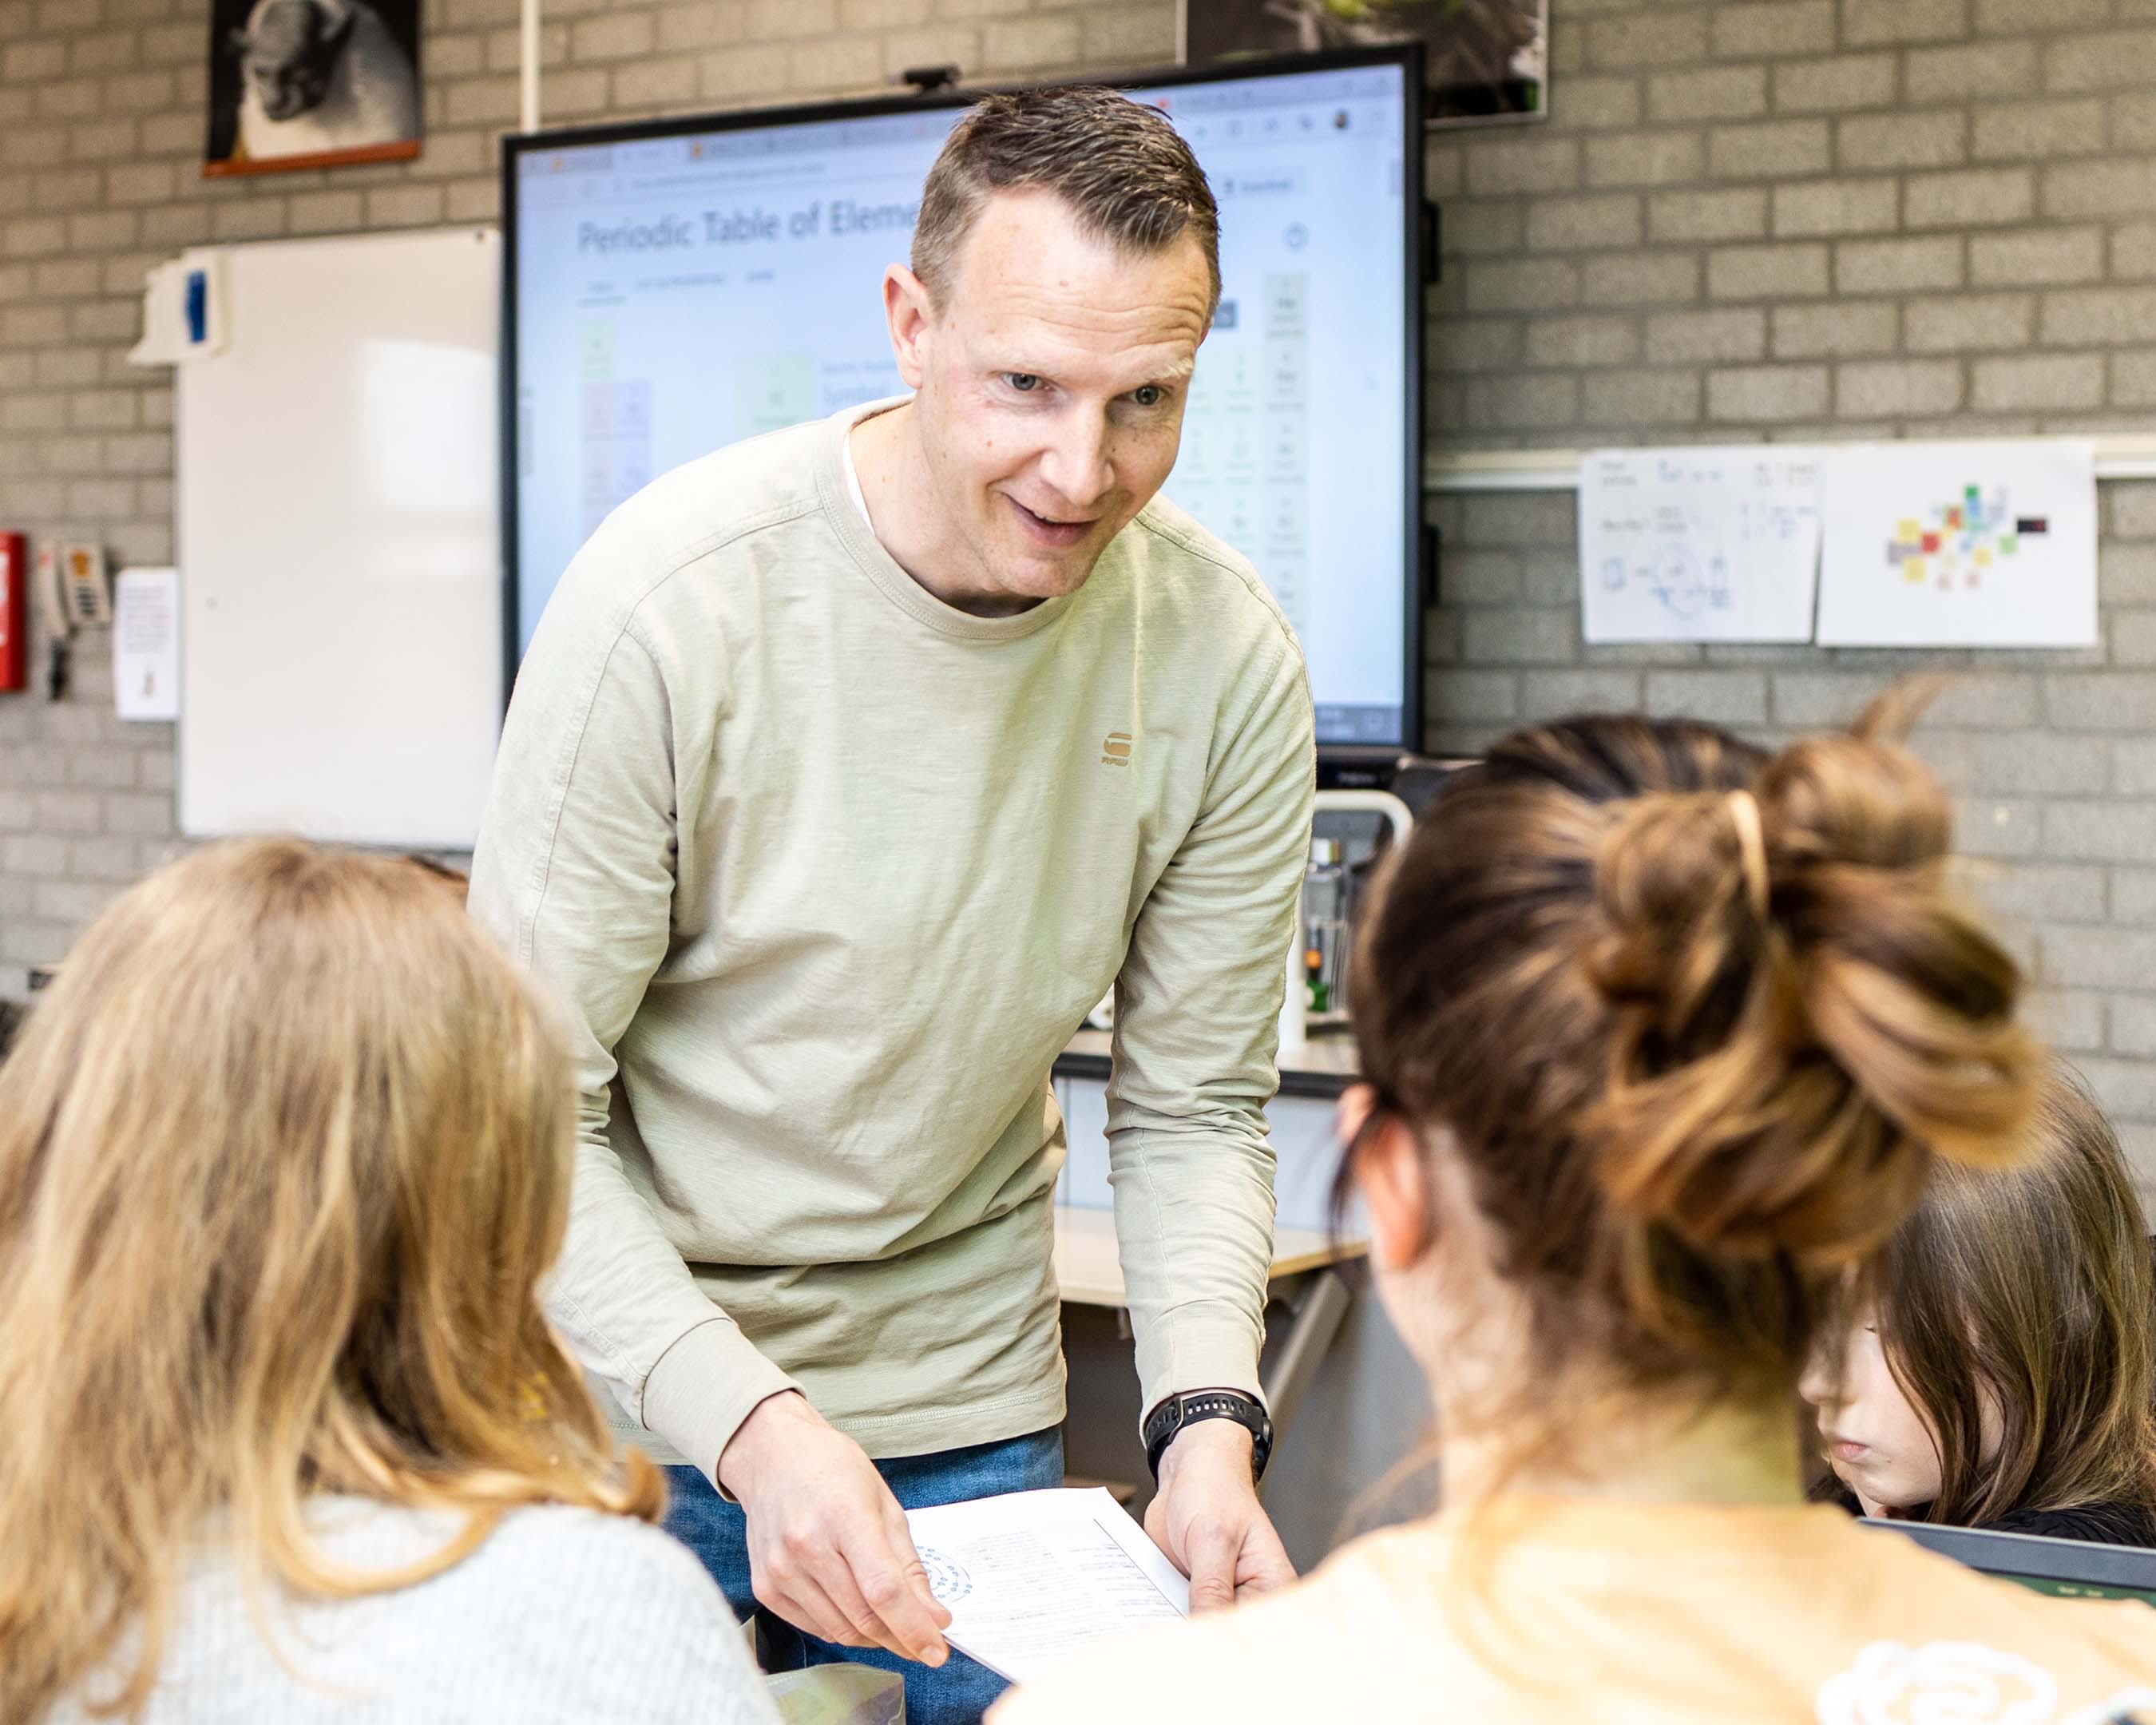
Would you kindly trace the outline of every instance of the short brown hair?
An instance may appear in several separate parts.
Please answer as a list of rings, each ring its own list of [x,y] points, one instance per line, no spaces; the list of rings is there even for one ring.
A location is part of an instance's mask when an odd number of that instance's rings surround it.
[[[2104,1504],[2156,1512],[2156,1409],[2152,1409],[2152,1276],[2147,1224],[2116,1135],[2102,1110],[2068,1066],[2056,1064],[2029,1139],[2034,1159],[2005,1173],[1942,1167],[1924,1198],[1864,1278],[1888,1368],[1933,1434],[1941,1460],[1941,1489],[1933,1502],[1907,1512],[1914,1518],[1954,1525],[1985,1525],[2015,1513]],[[1985,1457],[1982,1414],[1987,1392],[1998,1416],[1998,1448]]]
[[[1159,110],[1103,87],[1067,86],[993,95],[978,102],[952,131],[927,176],[912,240],[911,265],[939,307],[946,302],[957,253],[989,194],[1038,187],[1062,198],[1086,234],[1132,255],[1158,252],[1188,232],[1200,244],[1209,278],[1209,318],[1220,296],[1217,205],[1202,169],[1186,142]]]
[[[1911,1211],[1937,1158],[2001,1166],[2020,1159],[2040,1070],[2035,1046],[2016,1018],[2017,968],[1948,886],[1949,801],[1917,757],[1881,735],[1904,716],[1882,707],[1851,733],[1801,741],[1773,756],[1712,725],[1627,716],[1578,718],[1517,732],[1449,783],[1419,821],[1383,887],[1358,954],[1354,1027],[1377,1111],[1410,1126],[1431,1158],[1456,1158],[1504,1276],[1527,1313],[1524,1362],[1533,1404],[1446,1410],[1449,1423],[1501,1431],[1514,1461],[1566,1460],[1566,1415],[1607,1397],[1768,1404],[1792,1393],[1831,1291]]]

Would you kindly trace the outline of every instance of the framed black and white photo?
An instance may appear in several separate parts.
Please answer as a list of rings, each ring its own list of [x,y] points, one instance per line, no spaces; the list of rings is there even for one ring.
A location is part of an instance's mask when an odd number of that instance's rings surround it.
[[[1543,117],[1547,109],[1548,0],[1179,0],[1179,37],[1183,62],[1194,66],[1255,55],[1309,53],[1419,40],[1425,47],[1427,122],[1433,126]]]
[[[420,153],[422,128],[419,65],[421,0],[213,0],[210,44],[210,105],[203,174],[212,177],[405,159]]]

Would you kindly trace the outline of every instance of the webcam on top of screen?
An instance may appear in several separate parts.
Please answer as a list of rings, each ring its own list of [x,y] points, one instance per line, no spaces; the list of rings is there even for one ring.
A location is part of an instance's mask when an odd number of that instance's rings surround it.
[[[916,95],[927,95],[956,88],[960,80],[962,68],[955,64],[906,69],[891,76],[889,82],[910,88]]]

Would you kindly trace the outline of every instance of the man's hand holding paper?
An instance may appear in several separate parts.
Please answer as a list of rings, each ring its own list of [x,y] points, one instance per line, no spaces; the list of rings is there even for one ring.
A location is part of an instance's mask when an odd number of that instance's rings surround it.
[[[1256,1494],[1252,1469],[1252,1439],[1248,1430],[1229,1420],[1211,1420],[1190,1425],[1178,1434],[1162,1458],[1158,1491],[1147,1509],[1144,1529],[1189,1578],[1190,1609],[1199,1613],[1231,1606],[1240,1595],[1271,1592],[1296,1580],[1293,1567]]]
[[[747,1546],[757,1599],[790,1622],[840,1645],[882,1647],[903,1657],[939,1666],[948,1656],[942,1634],[952,1616],[933,1597],[898,1503],[859,1445],[834,1429],[796,1392],[768,1397],[746,1420],[721,1458],[719,1475],[747,1512]]]

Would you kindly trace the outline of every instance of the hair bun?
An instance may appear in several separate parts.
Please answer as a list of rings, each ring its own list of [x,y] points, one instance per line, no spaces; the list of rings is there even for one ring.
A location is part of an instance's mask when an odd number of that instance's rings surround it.
[[[1779,915],[1798,965],[1804,1013],[1813,1034],[1871,1106],[1933,1152],[1977,1166],[2013,1160],[2039,1094],[2043,1053],[2015,1015],[2022,986],[2019,968],[1950,880],[1953,809],[1935,775],[1908,749],[1874,734],[1883,719],[1871,716],[1856,733],[1800,742],[1775,757],[1761,776],[1760,795],[1774,830],[1779,880],[1786,879]]]
[[[1771,875],[1757,807],[1748,792],[1656,792],[1621,802],[1595,855],[1595,895],[1613,936],[1594,964],[1597,982],[1614,999],[1663,997],[1680,1016],[1688,1009],[1695,993],[1728,958],[1723,946],[1743,942],[1747,919],[1756,934],[1771,902]]]
[[[1874,735],[1883,719],[1870,714],[1858,733],[1798,742],[1766,762],[1752,792],[1658,792],[1620,802],[1594,859],[1601,930],[1587,965],[1611,1013],[1608,1085],[1584,1121],[1606,1194],[1627,1214],[1667,1224],[1699,1247],[1745,1255],[1780,1249],[1825,1260],[1857,1257],[1881,1241],[1920,1191],[1933,1152],[1978,1165],[2010,1160],[2032,1103],[2039,1053],[2013,1012],[2021,985],[2017,968],[1945,879],[1952,809],[1938,782],[1911,752]]]

